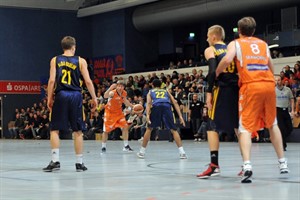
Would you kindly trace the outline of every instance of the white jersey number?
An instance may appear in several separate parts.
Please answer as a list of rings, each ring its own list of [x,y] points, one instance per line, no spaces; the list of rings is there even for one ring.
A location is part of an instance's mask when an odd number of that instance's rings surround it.
[[[257,44],[251,44],[250,46],[253,53],[255,54],[259,54],[260,52],[259,48]]]

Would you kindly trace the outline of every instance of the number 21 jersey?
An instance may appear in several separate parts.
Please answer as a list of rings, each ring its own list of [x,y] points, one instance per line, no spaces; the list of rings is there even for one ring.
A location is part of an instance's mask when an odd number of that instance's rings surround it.
[[[60,55],[56,57],[56,86],[55,91],[56,93],[60,91],[61,90],[68,90],[81,91],[81,77],[79,60],[79,56],[68,56]]]

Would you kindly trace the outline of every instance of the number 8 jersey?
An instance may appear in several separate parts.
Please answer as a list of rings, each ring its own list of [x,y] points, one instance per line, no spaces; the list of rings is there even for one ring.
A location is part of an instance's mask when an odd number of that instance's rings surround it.
[[[56,57],[56,82],[55,93],[57,93],[62,90],[66,90],[81,91],[81,77],[79,60],[79,56],[68,56],[60,55]]]
[[[236,64],[238,69],[239,77],[239,83],[242,84],[261,81],[274,82],[274,77],[271,71],[268,66],[268,62],[270,55],[269,51],[268,46],[265,42],[257,38],[253,37],[246,37],[235,40],[236,52]]]

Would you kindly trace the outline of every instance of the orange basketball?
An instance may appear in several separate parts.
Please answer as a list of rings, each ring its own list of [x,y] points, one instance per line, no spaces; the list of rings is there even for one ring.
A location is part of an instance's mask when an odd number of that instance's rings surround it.
[[[136,113],[139,114],[137,113],[142,113],[144,109],[144,108],[141,104],[137,104],[133,106],[133,110],[135,114]]]

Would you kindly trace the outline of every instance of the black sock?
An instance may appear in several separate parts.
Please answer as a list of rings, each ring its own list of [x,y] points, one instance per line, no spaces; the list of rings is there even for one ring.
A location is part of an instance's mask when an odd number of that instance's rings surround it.
[[[211,163],[212,163],[218,166],[218,151],[212,151],[210,152],[211,156]]]

